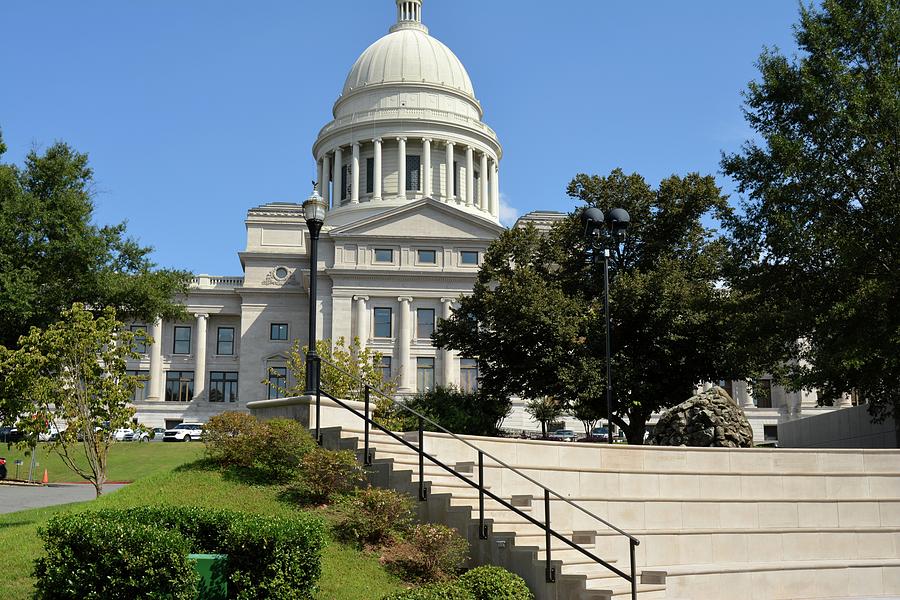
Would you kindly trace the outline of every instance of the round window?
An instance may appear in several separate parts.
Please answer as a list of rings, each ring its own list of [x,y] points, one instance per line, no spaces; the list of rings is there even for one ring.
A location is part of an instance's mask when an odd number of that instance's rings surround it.
[[[288,269],[284,267],[278,267],[275,271],[275,277],[280,280],[285,280],[288,276]]]

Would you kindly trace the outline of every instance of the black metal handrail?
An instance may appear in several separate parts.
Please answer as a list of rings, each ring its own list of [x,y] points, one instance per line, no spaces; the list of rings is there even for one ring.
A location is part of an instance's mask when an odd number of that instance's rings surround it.
[[[477,490],[479,494],[479,539],[487,539],[487,530],[484,514],[484,497],[488,497],[532,524],[544,530],[546,546],[545,556],[546,570],[546,579],[550,584],[556,581],[555,570],[552,566],[551,537],[555,538],[631,583],[632,600],[637,600],[637,582],[635,549],[641,543],[638,539],[566,498],[501,460],[486,452],[390,396],[374,388],[356,376],[322,357],[316,357],[316,421],[315,430],[316,440],[321,442],[321,399],[322,395],[363,420],[364,424],[364,465],[371,465],[370,439],[370,427],[374,426],[387,435],[418,454],[419,464],[419,501],[427,500],[427,491],[425,487],[424,462],[426,458],[433,463]],[[564,502],[629,539],[630,553],[630,574],[617,568],[551,528],[550,505],[551,495]],[[484,456],[488,458],[543,490],[544,510],[545,519],[542,523],[484,487]],[[424,451],[424,426],[425,422],[474,450],[478,453],[478,484],[436,458]],[[418,420],[418,447],[370,418],[371,392],[389,401],[396,407],[414,415]],[[364,414],[358,411],[322,388],[321,369],[322,361],[358,383],[364,390]]]

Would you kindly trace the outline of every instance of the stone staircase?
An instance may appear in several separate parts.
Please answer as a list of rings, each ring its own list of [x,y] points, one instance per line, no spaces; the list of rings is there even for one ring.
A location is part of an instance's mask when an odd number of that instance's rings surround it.
[[[471,545],[472,565],[491,564],[502,566],[522,576],[539,600],[608,600],[631,597],[631,584],[563,542],[554,538],[551,544],[552,566],[556,581],[548,584],[546,569],[546,543],[544,531],[491,499],[485,499],[486,540],[480,538],[478,513],[479,497],[477,488],[425,459],[426,501],[418,503],[419,517],[425,521],[443,523],[456,529],[467,538]],[[370,455],[369,480],[373,485],[397,490],[415,497],[419,495],[419,458],[417,453],[388,435],[372,430],[370,434]],[[355,451],[360,461],[364,460],[363,433],[352,427],[322,428],[322,445],[331,449],[349,449]],[[638,598],[648,600],[665,598],[665,574],[657,571],[643,573],[643,580],[638,586]],[[514,505],[537,520],[544,521],[542,502],[532,502],[530,497],[518,495]],[[472,461],[448,465],[467,478],[477,481],[477,470]],[[626,551],[624,561],[616,558],[607,561],[626,572],[630,570],[627,539],[615,534]],[[583,533],[577,541],[592,553],[598,544],[597,536]],[[574,531],[557,530],[571,539]]]
[[[636,554],[640,599],[699,600],[775,600],[900,598],[900,451],[757,450],[609,447],[600,445],[466,438],[473,444],[640,539]],[[469,538],[475,564],[496,563],[522,575],[539,598],[595,600],[630,597],[630,583],[555,539],[550,546],[557,583],[545,582],[545,531],[488,498],[484,507],[489,539],[478,538],[478,491],[426,459],[429,500],[419,504],[423,518],[452,525]],[[623,571],[630,571],[627,539],[587,517],[562,500],[550,500],[551,526]],[[418,495],[418,455],[384,434],[372,431],[371,444],[375,449],[372,483]],[[496,463],[484,462],[485,487],[542,523],[545,517],[542,490]],[[448,435],[426,433],[425,450],[469,477],[477,477],[471,449]],[[327,429],[327,445],[358,450],[362,445],[361,428]]]

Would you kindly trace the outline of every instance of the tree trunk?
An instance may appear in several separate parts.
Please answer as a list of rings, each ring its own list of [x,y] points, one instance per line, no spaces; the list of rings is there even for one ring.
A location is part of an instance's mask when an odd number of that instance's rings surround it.
[[[542,435],[542,439],[547,439],[547,422],[545,421],[541,421]]]

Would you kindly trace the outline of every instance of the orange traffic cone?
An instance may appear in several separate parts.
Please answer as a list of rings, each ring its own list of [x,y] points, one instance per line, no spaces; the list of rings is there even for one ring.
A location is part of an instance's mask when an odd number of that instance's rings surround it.
[[[48,474],[48,470],[46,469],[45,468],[42,480],[42,484],[46,484],[45,485],[49,483]]]

